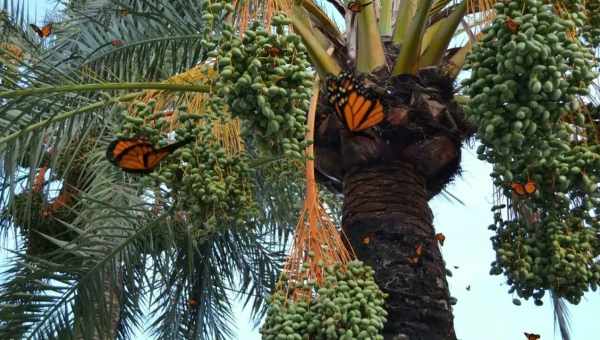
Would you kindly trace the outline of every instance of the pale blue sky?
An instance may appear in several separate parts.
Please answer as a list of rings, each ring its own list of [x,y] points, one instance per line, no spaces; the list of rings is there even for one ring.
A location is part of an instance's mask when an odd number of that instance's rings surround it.
[[[523,302],[522,306],[513,305],[503,276],[489,276],[490,263],[495,259],[490,239],[493,233],[486,228],[492,221],[492,184],[488,175],[492,167],[475,158],[474,149],[465,149],[463,153],[463,177],[456,180],[447,190],[464,201],[464,206],[441,197],[435,198],[431,203],[435,216],[434,222],[437,232],[443,232],[446,236],[446,241],[442,251],[448,267],[453,272],[453,276],[448,278],[452,295],[458,299],[458,303],[454,306],[455,326],[458,338],[464,340],[520,340],[525,339],[523,332],[536,333],[541,334],[541,340],[560,339],[559,335],[554,333],[552,307],[546,295],[543,307],[536,307],[532,301]],[[572,340],[594,340],[600,338],[600,323],[596,323],[600,309],[600,297],[598,293],[589,292],[578,306],[570,306],[572,325]],[[235,305],[235,310],[238,317],[238,339],[247,340],[260,339],[257,330],[252,330],[248,318],[248,313],[242,310],[240,305]],[[40,0],[30,0],[31,9],[39,20],[54,1]],[[142,340],[149,338],[141,334],[137,339]],[[467,285],[471,286],[470,292],[465,289]],[[452,267],[459,266],[459,270]]]

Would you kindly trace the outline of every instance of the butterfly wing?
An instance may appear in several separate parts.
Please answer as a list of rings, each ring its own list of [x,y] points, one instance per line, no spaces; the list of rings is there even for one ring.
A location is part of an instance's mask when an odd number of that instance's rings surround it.
[[[50,36],[52,33],[52,23],[50,23],[41,28],[42,38],[44,38]]]
[[[534,181],[529,180],[524,186],[525,192],[528,194],[534,194],[537,189],[536,185]]]
[[[169,155],[178,148],[192,141],[192,139],[187,139],[177,143],[172,144],[157,150],[153,146],[150,142],[140,138],[134,138],[130,139],[119,139],[112,142],[107,149],[107,159],[126,172],[135,173],[149,173],[153,171],[163,159]]]
[[[446,238],[444,234],[442,233],[437,233],[435,236],[435,238],[439,243],[442,247],[444,244],[444,242]]]
[[[33,24],[30,24],[30,26],[40,38],[45,38],[51,35],[52,31],[52,23],[49,23],[41,28]]]
[[[330,100],[333,104],[339,119],[342,120],[351,131],[362,131],[378,124],[384,119],[384,110],[380,100],[369,93],[364,88],[354,77],[351,73],[345,72],[338,77],[337,81],[329,81],[328,86]]]
[[[168,145],[162,148],[151,153],[145,155],[145,163],[148,168],[153,169],[166,157],[172,153],[177,149],[191,142],[193,139],[189,138],[179,142]]]
[[[511,183],[511,187],[513,191],[514,192],[518,195],[522,196],[526,195],[526,192],[524,187],[523,184],[514,182],[516,183]]]
[[[30,24],[30,26],[34,31],[40,38],[43,37],[43,34],[41,29],[37,26],[33,24]]]
[[[131,139],[120,139],[112,142],[107,149],[107,159],[126,172],[135,173],[148,173],[154,170],[148,168],[145,160],[146,154],[154,152],[154,149],[151,143],[139,138],[135,138]]]
[[[370,104],[367,109],[367,105],[363,104],[354,118],[355,128],[356,131],[359,131],[367,129],[380,123],[384,118],[384,113],[383,106],[378,98],[374,102],[369,100]]]

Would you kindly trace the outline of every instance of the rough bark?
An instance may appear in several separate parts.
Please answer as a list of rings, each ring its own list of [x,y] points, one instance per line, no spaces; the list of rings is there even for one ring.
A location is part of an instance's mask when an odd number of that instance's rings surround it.
[[[433,216],[428,204],[428,196],[423,175],[416,171],[414,166],[405,162],[396,162],[390,164],[355,167],[346,172],[343,182],[344,201],[343,220],[343,228],[358,258],[374,268],[376,280],[383,291],[389,295],[386,301],[388,320],[384,330],[384,339],[405,340],[456,340],[444,263],[437,243],[432,222]],[[410,259],[415,256],[417,245],[422,245],[422,254],[415,265]]]

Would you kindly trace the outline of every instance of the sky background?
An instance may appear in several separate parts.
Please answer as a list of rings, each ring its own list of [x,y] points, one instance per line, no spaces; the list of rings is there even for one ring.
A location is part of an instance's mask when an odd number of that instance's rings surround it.
[[[554,330],[552,307],[547,295],[544,299],[544,305],[540,307],[534,305],[532,300],[523,302],[521,306],[514,306],[503,276],[489,276],[490,263],[496,258],[489,239],[494,233],[486,228],[493,220],[491,211],[493,186],[489,177],[491,166],[475,158],[475,148],[464,148],[463,153],[463,175],[447,187],[448,191],[462,200],[464,205],[439,196],[431,201],[436,231],[444,233],[446,237],[442,252],[448,267],[454,275],[448,278],[451,295],[457,298],[458,302],[454,307],[455,327],[458,339],[465,340],[525,340],[524,332],[541,334],[541,340],[561,338]],[[569,306],[571,318],[572,340],[600,340],[600,292],[589,291],[578,306]],[[242,310],[241,304],[235,304],[234,308],[238,321],[237,339],[248,340],[260,339],[257,329],[252,329],[248,311]],[[55,1],[43,0],[28,0],[30,14],[42,22],[46,11],[53,9]],[[150,339],[141,331],[135,340]],[[468,284],[472,289],[466,291]],[[456,270],[453,266],[460,266]]]

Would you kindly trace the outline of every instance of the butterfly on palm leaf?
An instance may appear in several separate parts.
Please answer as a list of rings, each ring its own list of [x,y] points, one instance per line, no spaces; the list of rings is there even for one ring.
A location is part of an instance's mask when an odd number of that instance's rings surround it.
[[[182,146],[189,143],[194,139],[190,138],[179,142],[174,143],[158,149],[154,148],[153,144],[143,137],[134,137],[136,138],[118,139],[109,144],[107,151],[107,159],[122,170],[131,173],[146,174],[151,172],[158,166],[161,161]]]
[[[351,131],[356,132],[368,129],[380,123],[384,118],[384,107],[379,97],[367,88],[350,72],[343,72],[339,76],[329,78],[327,82],[328,100],[334,107],[337,116],[346,126]]]

